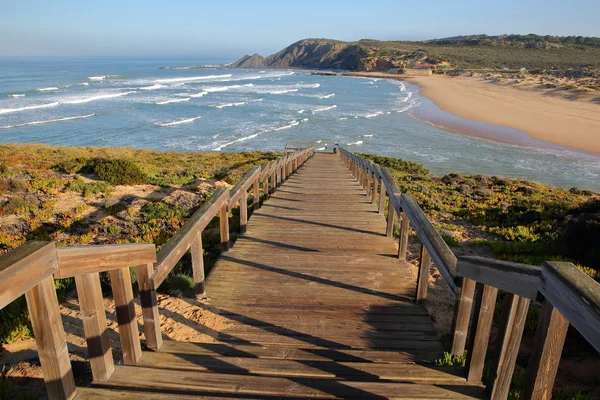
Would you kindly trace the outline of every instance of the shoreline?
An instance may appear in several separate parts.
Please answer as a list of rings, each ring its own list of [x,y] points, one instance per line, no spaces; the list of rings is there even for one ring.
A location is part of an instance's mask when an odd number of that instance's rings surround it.
[[[585,100],[569,100],[544,93],[538,89],[509,87],[477,77],[455,77],[437,76],[412,77],[381,73],[344,73],[343,76],[353,76],[399,80],[418,86],[422,94],[432,104],[426,108],[418,107],[413,110],[416,118],[432,124],[454,133],[498,141],[518,145],[575,151],[596,156],[600,155],[600,106]]]

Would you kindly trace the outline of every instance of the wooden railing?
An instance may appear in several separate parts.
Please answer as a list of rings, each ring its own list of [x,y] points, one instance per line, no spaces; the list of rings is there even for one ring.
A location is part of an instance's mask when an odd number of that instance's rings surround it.
[[[155,245],[149,244],[113,245],[103,246],[84,246],[65,248],[56,248],[53,242],[31,241],[0,257],[0,309],[23,294],[25,295],[47,392],[50,399],[72,399],[77,394],[53,278],[59,279],[74,277],[75,281],[93,378],[99,382],[107,381],[114,370],[114,362],[108,334],[106,318],[99,273],[109,271],[115,306],[124,365],[135,365],[141,356],[141,346],[135,312],[129,267],[147,263],[151,265],[156,259]]]
[[[433,262],[456,299],[453,333],[452,354],[459,355],[467,354],[466,373],[468,382],[481,382],[499,289],[505,293],[499,331],[491,358],[486,386],[491,399],[507,399],[529,307],[531,301],[541,301],[542,305],[535,336],[534,345],[527,367],[522,399],[550,399],[569,323],[600,352],[600,284],[570,263],[560,262],[546,262],[540,267],[480,257],[462,257],[457,259],[411,195],[399,192],[390,171],[342,148],[339,154],[363,188],[374,204],[379,197],[379,212],[384,213],[386,193],[389,199],[388,207],[387,236],[393,236],[394,214],[400,219],[399,258],[405,259],[409,232],[411,225],[422,243],[417,281],[416,302],[426,300],[429,265]]]
[[[239,204],[241,230],[245,232],[248,216],[248,191],[252,189],[254,208],[259,208],[261,182],[264,195],[272,194],[280,184],[314,154],[312,147],[289,153],[264,165],[252,168],[233,189],[218,189],[186,222],[183,227],[156,253],[154,244],[131,244],[96,246],[56,247],[53,242],[31,241],[0,257],[0,309],[25,294],[49,399],[72,399],[77,394],[53,279],[75,278],[77,292],[92,374],[95,382],[106,382],[115,369],[109,338],[99,273],[109,272],[114,301],[124,365],[136,365],[143,353],[135,313],[130,267],[136,268],[147,348],[157,350],[163,345],[156,291],[184,254],[191,248],[193,276],[198,296],[204,295],[204,269],[201,232],[216,215],[220,215],[221,246],[223,251],[229,250],[229,212]]]

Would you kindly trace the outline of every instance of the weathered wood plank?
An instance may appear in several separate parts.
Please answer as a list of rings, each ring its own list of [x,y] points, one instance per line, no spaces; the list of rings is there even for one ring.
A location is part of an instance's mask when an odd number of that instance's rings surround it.
[[[147,264],[136,267],[140,300],[142,311],[145,339],[146,337],[146,347],[152,350],[156,351],[160,349],[163,343],[160,325],[160,319],[157,302],[157,295],[150,282],[150,278],[154,271],[153,264]]]
[[[481,382],[485,359],[488,347],[493,319],[498,289],[485,284],[481,292],[481,299],[476,310],[475,324],[472,335],[474,336],[472,349],[468,353],[468,361],[467,365],[468,371],[468,382]]]
[[[457,275],[476,281],[480,283],[493,286],[503,291],[515,294],[532,300],[536,299],[538,292],[538,287],[540,282],[541,270],[539,267],[483,257],[469,256],[459,258],[457,266]]]
[[[578,269],[572,263],[556,262],[546,262],[542,267],[542,277],[540,287],[540,291],[567,320],[600,352],[600,284]]]
[[[104,272],[108,270],[124,268],[150,263],[154,263],[157,259],[156,250],[154,244],[119,244],[115,245],[101,245],[79,246],[63,247],[57,248],[57,252],[59,263],[59,269],[55,274],[55,278],[59,279],[94,273]]]
[[[10,252],[0,256],[0,309],[4,307],[23,294],[31,289],[43,280],[54,273],[58,270],[58,264],[55,245],[53,242],[31,241],[23,245],[18,247]]]
[[[137,322],[134,305],[131,278],[129,268],[110,271],[111,284],[115,305],[115,311],[117,318],[118,328],[123,356],[124,365],[135,365],[140,358],[142,353]]]
[[[88,353],[94,381],[103,382],[109,379],[114,370],[114,362],[107,329],[106,312],[104,305],[100,280],[99,273],[96,272],[84,275],[77,275],[75,278],[82,322],[88,349]]]
[[[47,391],[48,398],[52,400],[59,399],[72,399],[77,394],[71,365],[68,352],[67,343],[61,317],[53,278],[49,274],[35,286],[25,293],[28,308],[39,358]]]
[[[476,286],[476,282],[467,278],[463,278],[462,288],[461,288],[460,293],[454,326],[454,334],[451,353],[455,355],[462,356],[465,349],[469,325],[471,317],[474,295]]]

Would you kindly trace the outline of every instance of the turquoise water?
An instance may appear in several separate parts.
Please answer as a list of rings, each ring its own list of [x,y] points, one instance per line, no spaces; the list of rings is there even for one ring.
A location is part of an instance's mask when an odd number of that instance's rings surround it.
[[[404,82],[348,77],[311,76],[308,71],[268,70],[235,70],[211,68],[193,69],[188,66],[219,62],[212,60],[97,58],[80,60],[68,59],[0,59],[0,142],[38,142],[59,145],[125,146],[165,150],[206,151],[281,150],[290,141],[336,141],[355,151],[393,156],[422,163],[436,173],[458,172],[523,177],[562,187],[580,187],[600,190],[600,157],[533,141],[525,147],[451,133],[415,118],[424,110],[436,108],[429,100],[421,97],[417,87]]]

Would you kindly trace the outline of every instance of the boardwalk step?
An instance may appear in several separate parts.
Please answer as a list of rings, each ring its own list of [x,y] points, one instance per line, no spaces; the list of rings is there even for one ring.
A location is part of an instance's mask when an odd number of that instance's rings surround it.
[[[124,389],[146,389],[154,392],[201,395],[239,395],[256,396],[260,398],[278,397],[283,398],[310,398],[321,399],[344,398],[381,398],[404,399],[464,399],[481,398],[482,391],[480,387],[455,384],[428,385],[396,382],[370,382],[330,379],[269,377],[243,374],[204,373],[196,371],[185,371],[139,367],[118,366],[108,382],[94,384],[97,386]]]
[[[240,374],[247,374],[265,376],[296,377],[367,381],[388,380],[402,382],[448,384],[465,384],[464,371],[463,367],[437,367],[433,365],[373,363],[369,362],[348,362],[307,360],[263,359],[248,357],[230,357],[158,352],[160,353],[146,352],[140,361],[139,366],[146,367],[187,371],[197,371],[217,373]]]
[[[406,364],[404,363],[427,362],[432,363],[439,356],[439,352],[415,351],[408,352],[359,349],[337,349],[315,348],[298,346],[293,347],[282,345],[261,346],[257,345],[238,345],[230,343],[197,343],[165,341],[160,351],[164,353],[221,357],[225,356],[234,357],[242,357],[266,359],[277,359],[311,361],[334,361],[347,362],[392,363]]]

